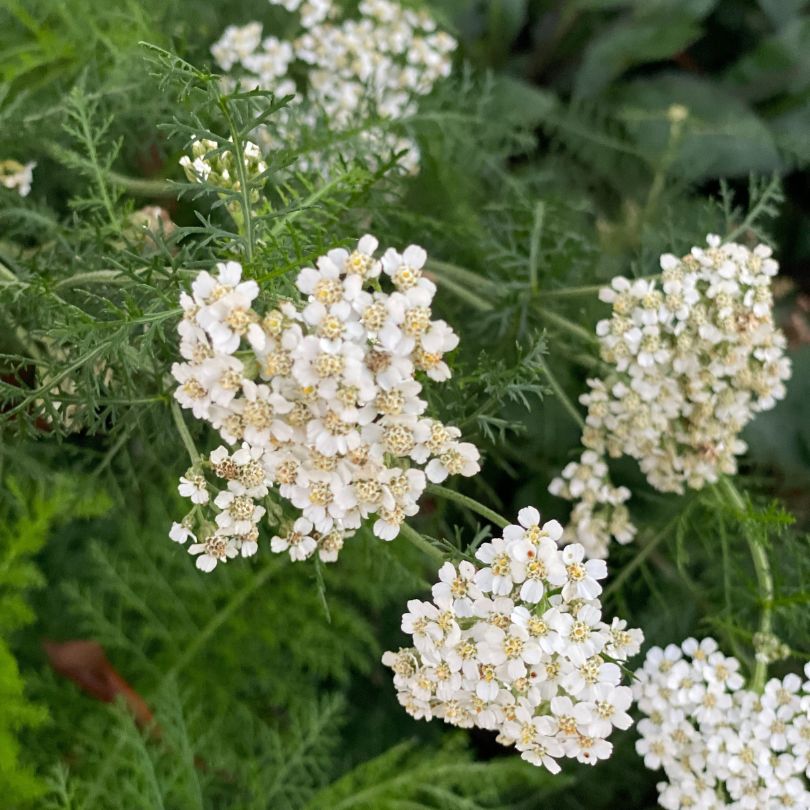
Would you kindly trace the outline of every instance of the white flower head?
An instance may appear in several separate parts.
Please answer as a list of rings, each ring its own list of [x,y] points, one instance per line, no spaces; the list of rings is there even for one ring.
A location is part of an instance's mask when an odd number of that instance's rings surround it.
[[[469,561],[443,564],[429,602],[410,600],[401,630],[412,637],[412,647],[384,654],[383,663],[393,669],[398,701],[414,718],[440,718],[445,722],[467,728],[473,726],[496,731],[500,743],[515,746],[523,758],[556,774],[560,769],[558,760],[567,756],[592,765],[612,752],[607,736],[629,727],[632,690],[621,685],[621,668],[607,658],[615,651],[618,661],[638,650],[642,634],[616,618],[611,626],[602,621],[601,606],[593,592],[596,581],[604,576],[601,560],[584,562],[581,546],[559,550],[556,541],[565,530],[555,520],[541,524],[538,510],[528,507],[520,511],[519,523],[504,529],[503,536],[481,546],[475,555],[486,567],[478,568]],[[536,561],[543,564],[542,595],[538,600],[524,597],[526,568]],[[583,575],[567,572],[571,565],[583,565]]]

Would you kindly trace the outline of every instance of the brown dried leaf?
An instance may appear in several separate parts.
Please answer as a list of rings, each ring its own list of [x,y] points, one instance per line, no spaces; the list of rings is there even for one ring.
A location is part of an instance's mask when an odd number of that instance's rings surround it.
[[[154,734],[159,735],[159,731],[153,724],[153,715],[146,702],[112,666],[100,644],[83,639],[63,642],[43,641],[43,647],[54,670],[61,675],[71,680],[89,695],[104,702],[114,702],[119,696],[123,698],[140,728],[151,728]]]

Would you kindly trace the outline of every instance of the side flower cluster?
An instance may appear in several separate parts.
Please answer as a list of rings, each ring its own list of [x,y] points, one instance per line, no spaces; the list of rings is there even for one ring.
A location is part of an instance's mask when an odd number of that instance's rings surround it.
[[[220,68],[228,73],[228,82],[275,91],[276,95],[298,94],[290,106],[273,117],[273,128],[261,128],[258,137],[268,149],[301,142],[301,136],[326,121],[332,132],[352,132],[360,129],[361,150],[383,156],[404,150],[400,163],[409,172],[419,171],[419,150],[414,141],[383,126],[363,126],[371,119],[399,121],[415,113],[419,96],[429,93],[438,80],[449,75],[456,41],[438,28],[429,13],[408,8],[389,0],[360,0],[357,16],[344,17],[340,5],[329,0],[271,0],[272,5],[281,6],[298,17],[297,34],[288,41],[272,36],[262,37],[262,25],[256,21],[243,26],[229,26],[210,50]],[[322,156],[314,156],[303,162],[321,168]],[[290,76],[291,72],[300,77],[298,85]],[[346,143],[340,153],[347,155]]]
[[[626,622],[614,618],[610,625],[602,620],[599,581],[608,574],[604,560],[584,560],[584,549],[579,543],[557,548],[564,529],[557,521],[540,522],[540,512],[529,506],[518,513],[518,524],[506,527],[502,536],[480,546],[475,557],[485,565],[479,568],[467,561],[443,564],[429,602],[411,600],[402,619],[402,631],[411,636],[414,646],[383,654],[383,663],[393,669],[399,702],[416,719],[437,717],[452,725],[495,730],[502,745],[514,745],[525,759],[556,774],[560,769],[557,759],[568,756],[590,765],[610,756],[613,745],[607,740],[614,728],[627,729],[630,725],[631,688],[621,685],[621,663],[638,652],[643,637],[640,630],[626,628]]]
[[[209,182],[214,185],[237,192],[241,189],[239,177],[238,164],[235,164],[234,150],[227,148],[221,149],[218,143],[209,139],[195,139],[191,145],[191,156],[185,154],[178,160],[190,182]],[[256,178],[268,169],[259,148],[255,143],[247,141],[242,144],[245,173],[248,178]]]
[[[479,453],[472,444],[459,441],[460,430],[427,416],[420,378],[445,381],[451,373],[442,357],[459,343],[449,324],[431,317],[431,303],[437,288],[422,272],[427,252],[413,244],[400,253],[391,247],[377,260],[377,239],[367,234],[353,251],[334,249],[297,275],[296,286],[305,299],[303,306],[286,300],[260,314],[253,306],[260,289],[255,281],[242,281],[242,267],[234,261],[218,265],[217,276],[202,271],[180,300],[185,315],[178,327],[183,362],[173,364],[177,402],[214,427],[226,443],[181,480],[181,491],[199,507],[173,529],[176,540],[205,537],[190,548],[218,561],[255,552],[259,521],[267,507],[258,505],[272,487],[300,513],[300,517],[271,543],[274,551],[288,551],[293,560],[305,559],[318,550],[322,560],[334,561],[345,538],[372,516],[374,534],[387,541],[396,537],[405,518],[418,512],[417,502],[429,481],[440,482],[450,475],[472,475],[479,470]],[[212,497],[205,473],[210,471],[220,479],[221,492]],[[220,510],[212,521],[200,514],[203,504]],[[382,281],[387,280],[392,292],[382,291]]]
[[[651,485],[660,491],[682,493],[686,487],[697,489],[717,481],[720,475],[736,473],[736,457],[747,449],[739,434],[756,413],[771,408],[783,397],[792,366],[785,354],[785,337],[774,325],[771,280],[779,268],[768,247],[762,244],[751,250],[737,242],[722,243],[719,237],[709,235],[707,248],[694,247],[687,256],[661,255],[661,280],[630,280],[618,276],[599,296],[613,307],[612,317],[597,324],[602,360],[614,369],[606,378],[588,380],[590,391],[579,399],[589,409],[582,439],[584,446],[602,458],[628,456],[636,459]],[[597,489],[576,496],[559,478],[552,486],[564,497],[599,504],[604,500]],[[608,520],[596,553],[605,554],[612,534]]]
[[[668,810],[685,808],[751,810],[762,808],[810,808],[810,793],[807,780],[810,776],[810,683],[791,673],[781,680],[771,678],[761,695],[744,688],[738,660],[724,656],[712,638],[699,641],[689,638],[680,645],[650,649],[634,685],[634,697],[645,716],[637,725],[641,736],[635,747],[649,769],[663,769],[667,779],[658,784],[659,804]],[[810,663],[805,668],[805,676],[810,680]]]
[[[593,450],[586,449],[578,462],[570,462],[549,485],[549,491],[556,496],[575,502],[562,542],[581,542],[590,558],[605,559],[608,555],[609,541],[611,537],[621,544],[632,542],[637,530],[630,518],[629,511],[625,504],[631,494],[627,487],[613,485],[609,477],[608,466],[603,456]]]
[[[0,162],[0,185],[8,189],[16,191],[20,196],[25,197],[29,194],[32,186],[33,178],[33,171],[37,164],[34,161],[22,164],[14,160],[5,160]]]

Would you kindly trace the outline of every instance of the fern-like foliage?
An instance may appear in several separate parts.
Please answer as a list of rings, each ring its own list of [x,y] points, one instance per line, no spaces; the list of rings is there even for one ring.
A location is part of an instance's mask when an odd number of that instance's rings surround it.
[[[461,736],[448,737],[441,747],[433,750],[418,746],[415,741],[406,741],[353,769],[316,794],[306,806],[305,810],[421,810],[483,810],[521,806],[521,801],[530,797],[535,806],[566,786],[566,777],[558,779],[532,769],[519,760],[509,759],[494,760],[484,763],[473,760]]]
[[[24,488],[21,481],[6,477],[4,494],[0,501],[0,704],[0,793],[8,807],[22,806],[41,795],[44,785],[35,775],[29,763],[21,758],[18,736],[21,730],[39,726],[46,720],[47,714],[43,706],[32,703],[26,695],[25,683],[12,648],[16,632],[33,622],[35,617],[28,600],[32,591],[43,587],[45,580],[33,560],[56,525],[70,517],[95,514],[107,507],[103,499],[91,500],[82,497],[75,487],[65,479],[53,480],[47,489],[41,485]]]
[[[242,704],[235,702],[226,713],[211,713],[204,694],[194,694],[169,679],[154,699],[154,725],[140,729],[123,707],[98,708],[85,714],[73,744],[73,768],[60,763],[51,768],[47,778],[47,793],[43,806],[53,810],[89,810],[100,807],[139,810],[162,808],[182,810],[291,810],[302,807],[327,779],[340,726],[341,699],[325,697],[287,719],[284,729],[273,728]],[[224,739],[236,741],[224,747]]]

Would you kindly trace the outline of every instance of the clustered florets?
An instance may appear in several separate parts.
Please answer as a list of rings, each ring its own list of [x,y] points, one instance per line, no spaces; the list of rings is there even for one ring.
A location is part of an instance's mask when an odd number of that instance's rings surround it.
[[[768,808],[810,808],[810,793],[805,779],[810,778],[810,684],[794,674],[767,682],[763,695],[744,689],[738,661],[722,654],[713,639],[687,639],[683,644],[651,649],[633,687],[639,709],[647,716],[637,724],[641,737],[635,747],[651,770],[663,769],[668,780],[658,784],[659,804],[668,810],[683,808],[753,810]],[[805,674],[810,679],[810,665],[805,666]]]
[[[450,54],[457,48],[454,38],[439,30],[428,12],[405,8],[388,0],[361,0],[356,18],[344,18],[338,5],[327,0],[270,0],[271,4],[298,14],[300,26],[297,36],[288,42],[271,35],[262,39],[262,25],[256,21],[243,26],[229,26],[210,50],[220,68],[229,73],[228,82],[271,90],[279,96],[298,93],[291,105],[274,115],[272,128],[262,127],[257,137],[270,149],[301,142],[301,136],[325,120],[332,132],[347,132],[360,138],[374,155],[404,151],[399,164],[412,173],[419,168],[419,150],[413,140],[381,126],[368,127],[367,120],[375,118],[398,121],[416,112],[416,98],[430,92],[436,82],[451,72]],[[289,75],[293,64],[304,66],[300,87]],[[302,160],[303,165],[319,165],[325,159],[321,153]],[[346,156],[346,143],[340,151]]]
[[[0,185],[8,189],[17,191],[20,196],[25,197],[30,193],[33,180],[33,169],[38,165],[34,161],[22,164],[14,160],[5,160],[0,162]]]
[[[586,549],[590,558],[605,558],[608,554],[608,541],[611,536],[622,545],[631,542],[637,531],[635,525],[631,522],[628,509],[625,505],[631,494],[627,487],[612,485],[604,457],[594,450],[586,449],[578,462],[570,462],[550,484],[549,490],[552,494],[575,502],[563,542],[580,542]]]
[[[613,745],[606,740],[614,728],[627,729],[633,722],[627,713],[632,697],[630,688],[621,685],[620,663],[638,652],[643,637],[640,630],[626,628],[626,622],[615,618],[610,626],[602,620],[599,581],[608,574],[605,561],[584,561],[584,548],[576,543],[559,550],[563,528],[556,520],[541,524],[539,511],[529,506],[518,513],[518,524],[505,527],[502,536],[480,546],[475,557],[487,566],[479,568],[467,561],[442,566],[429,603],[413,599],[402,619],[402,630],[413,638],[413,647],[385,653],[382,662],[393,669],[400,704],[416,719],[437,717],[453,725],[495,730],[502,745],[515,745],[523,758],[556,773],[561,768],[555,760],[567,756],[592,765],[610,755]]]
[[[599,296],[613,307],[612,317],[597,324],[602,360],[614,369],[606,378],[588,380],[590,391],[579,399],[588,409],[583,445],[603,458],[626,455],[636,459],[651,485],[661,491],[682,493],[685,486],[696,489],[717,481],[720,475],[736,473],[736,457],[747,449],[739,434],[756,413],[770,408],[783,396],[792,365],[785,355],[785,338],[773,322],[771,280],[779,268],[768,247],[760,244],[753,250],[709,235],[707,248],[694,247],[687,256],[661,255],[661,281],[617,278]],[[611,534],[621,542],[624,537],[611,531],[611,519],[600,520],[597,509],[605,501],[599,488],[576,495],[567,482],[557,478],[551,488],[564,497],[596,505],[579,507],[570,527],[573,536],[580,537],[579,524],[595,520],[605,527],[600,538],[588,552],[596,557],[606,555]]]
[[[181,294],[184,317],[179,326],[183,362],[172,365],[178,403],[215,428],[228,445],[242,445],[232,455],[224,445],[213,452],[208,462],[181,478],[180,492],[199,506],[211,503],[220,510],[191,552],[204,554],[200,567],[256,552],[257,524],[266,509],[254,503],[273,487],[302,514],[286,534],[272,538],[273,551],[288,551],[293,560],[305,559],[317,550],[323,561],[334,561],[345,538],[373,514],[373,532],[386,541],[396,537],[405,518],[418,512],[417,502],[429,481],[440,482],[450,475],[472,475],[479,470],[479,453],[472,444],[458,441],[461,431],[427,416],[417,372],[439,382],[451,375],[442,355],[456,347],[459,339],[445,321],[430,318],[435,286],[423,273],[426,251],[412,244],[402,254],[390,247],[379,260],[374,255],[378,240],[367,234],[352,252],[338,248],[319,258],[316,268],[301,269],[295,284],[307,301],[302,307],[285,300],[261,315],[252,306],[260,291],[256,281],[241,281],[242,267],[234,261],[218,265],[217,277],[202,271],[192,285],[192,295]],[[173,528],[173,538],[181,542],[193,536],[193,517]],[[212,471],[227,487],[212,499],[203,468]],[[380,279],[388,279],[394,290],[382,291]]]
[[[180,158],[179,162],[191,182],[207,182],[219,187],[237,192],[241,190],[238,167],[235,162],[233,146],[222,148],[214,140],[204,139],[194,139],[191,145],[191,157],[184,155]],[[250,179],[256,178],[267,170],[267,166],[262,157],[259,147],[254,143],[247,141],[242,144],[244,169],[246,177]]]

